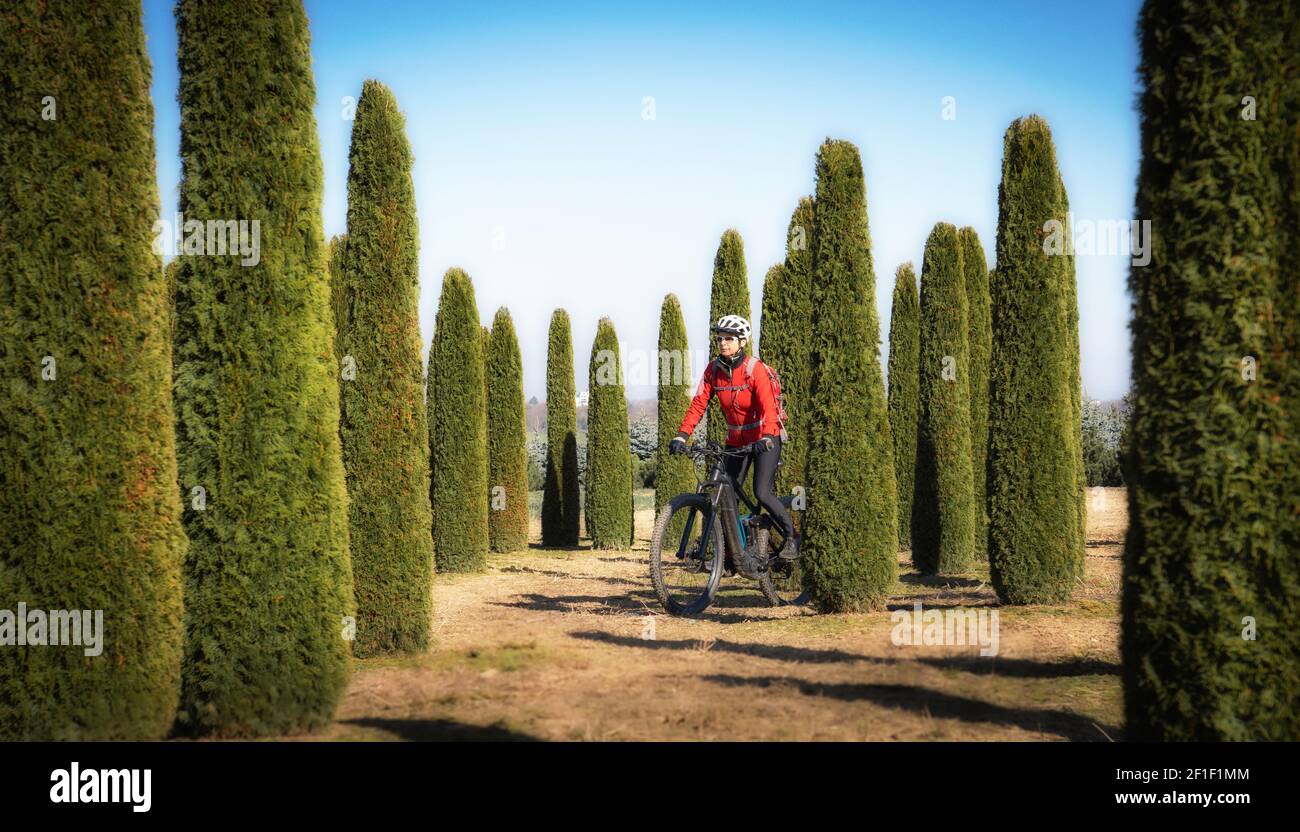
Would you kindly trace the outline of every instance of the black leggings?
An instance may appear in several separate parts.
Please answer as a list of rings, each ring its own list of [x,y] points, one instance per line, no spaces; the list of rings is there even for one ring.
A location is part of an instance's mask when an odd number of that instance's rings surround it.
[[[780,458],[782,441],[779,436],[771,436],[772,449],[762,453],[752,453],[754,476],[755,499],[772,517],[780,528],[783,541],[793,533],[793,524],[788,512],[775,493],[775,477]],[[746,456],[730,456],[725,458],[726,471],[743,489],[745,484],[739,480]]]

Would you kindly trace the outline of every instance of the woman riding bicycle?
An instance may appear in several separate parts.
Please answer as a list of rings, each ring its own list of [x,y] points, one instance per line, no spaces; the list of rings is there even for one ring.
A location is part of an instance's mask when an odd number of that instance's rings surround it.
[[[715,392],[728,426],[726,445],[733,448],[751,445],[753,449],[755,498],[779,526],[785,542],[778,556],[793,561],[799,557],[799,538],[795,535],[790,515],[775,493],[775,477],[781,454],[782,429],[776,417],[777,406],[770,378],[758,358],[747,358],[745,351],[751,331],[748,321],[738,315],[725,315],[713,327],[720,355],[706,367],[698,389],[669,448],[669,453],[685,453],[687,440],[705,412],[710,399]],[[727,474],[738,480],[746,458],[742,454],[726,458]]]

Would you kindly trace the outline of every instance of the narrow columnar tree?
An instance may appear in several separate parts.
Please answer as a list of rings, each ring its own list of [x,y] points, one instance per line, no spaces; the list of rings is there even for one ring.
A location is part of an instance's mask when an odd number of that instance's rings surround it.
[[[710,318],[709,322],[710,332],[705,344],[709,355],[716,354],[712,327],[722,316],[730,314],[739,315],[752,322],[743,241],[738,231],[729,228],[722,236],[715,257],[713,277],[711,287]],[[724,442],[727,436],[726,421],[715,399],[709,403],[706,418],[706,439],[715,442]],[[752,344],[746,349],[752,353]]]
[[[347,233],[333,236],[329,242],[327,251],[332,313],[334,324],[334,346],[336,355],[341,363],[345,354],[341,349],[341,335],[348,322],[347,298],[343,273],[343,259],[347,238]]]
[[[508,552],[527,549],[528,540],[528,484],[525,415],[521,354],[509,309],[502,307],[496,313],[490,335],[486,363],[489,454],[490,520],[490,544],[493,551]]]
[[[924,250],[920,294],[918,401],[915,472],[911,527],[913,565],[923,573],[935,574],[957,572],[969,565],[973,557],[975,538],[974,486],[971,464],[970,398],[967,302],[961,249],[957,229],[949,223],[936,223]]]
[[[247,9],[232,0],[183,0],[177,6],[182,169],[181,210],[188,221],[245,223],[249,245],[234,253],[184,257],[178,283],[175,387],[181,490],[194,496],[184,514],[191,547],[185,570],[186,655],[180,721],[190,731],[220,735],[276,733],[312,728],[329,720],[347,684],[349,658],[347,621],[355,612],[348,546],[348,507],[339,437],[339,386],[326,246],[321,225],[321,164],[317,138],[307,16],[299,0],[270,0],[262,5],[259,27],[231,26]]]
[[[176,484],[167,280],[151,244],[158,211],[149,66],[138,0],[104,3],[92,13],[78,4],[26,4],[0,12],[0,55],[6,104],[0,112],[0,485],[0,598],[7,640],[0,648],[0,740],[156,739],[166,734],[174,719],[180,684],[182,622],[181,565],[186,545]],[[30,641],[37,611],[73,610],[76,636],[99,629],[98,646],[39,646],[54,634],[40,625],[41,642]]]
[[[628,417],[619,347],[615,327],[609,318],[601,318],[593,344],[589,365],[588,441],[586,451],[585,503],[588,533],[594,549],[624,549],[630,544],[632,527],[632,490]]]
[[[694,381],[691,372],[687,334],[680,304],[675,294],[669,294],[664,299],[661,310],[658,344],[658,398],[657,402],[658,442],[656,451],[655,488],[656,513],[675,495],[695,490],[696,475],[691,459],[686,456],[673,456],[668,453],[669,444],[676,435],[689,404]],[[680,534],[682,523],[677,523],[670,533],[670,539]]]
[[[988,364],[991,339],[989,288],[989,272],[985,253],[975,230],[965,226],[959,232],[968,316],[967,341],[969,357],[971,452],[974,493],[975,535],[974,551],[976,560],[986,560],[988,524],[986,505],[986,477],[988,398]]]
[[[1121,637],[1127,736],[1140,740],[1300,740],[1300,408],[1300,86],[1293,68],[1300,49],[1300,8],[1284,2],[1252,4],[1248,9],[1147,2],[1140,16],[1141,148],[1135,216],[1150,221],[1154,238],[1148,265],[1135,258],[1128,281],[1133,301],[1133,411],[1125,477],[1129,490]]]
[[[917,438],[919,343],[919,303],[916,276],[912,262],[906,262],[897,268],[892,298],[888,371],[888,403],[896,473],[900,546],[911,546],[911,524]]]
[[[174,353],[171,346],[174,342],[176,326],[175,304],[180,271],[180,260],[178,257],[173,259],[164,267],[165,292],[166,300],[165,305],[167,316],[167,342],[169,354],[169,367],[174,367],[172,360]]]
[[[581,517],[577,438],[576,403],[571,328],[568,313],[561,308],[553,313],[549,331],[547,377],[547,435],[546,464],[542,512],[542,539],[544,545],[554,547],[577,546]]]
[[[782,464],[778,472],[778,493],[789,494],[797,488],[805,488],[807,457],[811,440],[810,427],[807,419],[812,315],[811,267],[814,226],[814,205],[812,197],[804,197],[800,201],[789,222],[786,260],[769,271],[764,283],[761,334],[762,360],[776,370],[781,380],[788,418],[788,439],[782,447]]]
[[[992,333],[989,376],[988,454],[989,559],[993,584],[1003,603],[1056,603],[1069,597],[1083,547],[1078,528],[1077,480],[1070,375],[1071,361],[1059,257],[1046,254],[1051,242],[1043,230],[1048,221],[1065,222],[1055,155],[1049,127],[1041,117],[1031,116],[1015,120],[1005,133],[997,241],[997,266],[990,283]]]
[[[1082,419],[1082,389],[1080,359],[1079,322],[1075,257],[1071,243],[1064,254],[1051,257],[1053,264],[1057,266],[1060,297],[1064,306],[1065,324],[1062,332],[1068,357],[1067,374],[1072,412],[1070,434],[1074,457],[1077,548],[1073,562],[1077,579],[1082,579],[1085,567],[1087,530],[1086,517],[1086,498],[1087,480],[1083,454]],[[1070,211],[1067,193],[1058,171],[1059,206],[1058,213],[1068,223]],[[1065,233],[1072,233],[1067,224]]]
[[[436,330],[430,342],[425,369],[425,395],[426,419],[428,426],[429,474],[429,496],[431,508],[431,537],[436,547],[438,516],[434,499],[434,485],[437,466],[435,458],[434,426],[434,397]]]
[[[462,269],[452,268],[445,274],[438,308],[430,364],[431,430],[433,495],[432,506],[436,518],[435,561],[438,572],[464,572],[485,569],[488,544],[488,463],[483,341],[472,281]]]
[[[480,326],[481,342],[481,353],[484,359],[484,395],[483,400],[485,425],[488,425],[487,418],[488,374],[486,364],[490,346],[490,328],[486,326]],[[490,540],[490,520],[489,522],[489,542]],[[489,473],[490,471],[490,453],[489,455]],[[489,518],[490,516],[490,500],[489,502]]]
[[[347,243],[341,253],[336,242],[330,252],[341,260],[334,291],[338,352],[355,362],[355,370],[341,380],[341,435],[349,501],[349,526],[357,612],[354,652],[362,656],[426,649],[430,637],[433,555],[428,470],[428,433],[419,324],[418,228],[411,170],[412,157],[403,118],[389,89],[372,79],[364,83],[353,121],[348,180]]]
[[[779,362],[784,361],[786,335],[781,308],[784,301],[785,283],[785,265],[783,261],[771,266],[764,277],[761,305],[760,333],[761,339],[761,353],[765,362],[779,371]],[[753,353],[759,353],[757,341]]]
[[[813,325],[809,424],[817,427],[808,463],[808,509],[805,520],[806,546],[802,561],[805,584],[815,605],[823,611],[848,611],[880,608],[893,586],[897,574],[898,528],[895,472],[886,398],[879,357],[879,332],[864,179],[859,152],[850,142],[826,139],[817,154],[816,219],[813,248]]]

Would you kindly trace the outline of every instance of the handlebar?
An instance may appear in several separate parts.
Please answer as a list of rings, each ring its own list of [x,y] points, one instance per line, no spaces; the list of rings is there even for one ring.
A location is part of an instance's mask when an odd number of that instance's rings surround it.
[[[752,452],[757,442],[751,443],[743,446],[733,447],[726,446],[713,442],[702,442],[688,447],[687,452],[690,456],[708,459],[728,456],[733,457],[746,455]]]

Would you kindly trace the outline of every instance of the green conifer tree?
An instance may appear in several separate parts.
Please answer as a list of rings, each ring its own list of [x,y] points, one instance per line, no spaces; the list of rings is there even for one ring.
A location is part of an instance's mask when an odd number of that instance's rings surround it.
[[[622,549],[630,546],[632,531],[632,490],[628,417],[622,368],[616,331],[610,318],[601,318],[593,344],[589,366],[588,431],[585,500],[588,533],[594,549]]]
[[[1136,740],[1300,740],[1300,477],[1300,114],[1300,82],[1294,70],[1300,49],[1300,6],[1277,1],[1231,6],[1147,2],[1140,15],[1141,149],[1135,216],[1149,221],[1147,261],[1135,256],[1128,281],[1133,303],[1133,403],[1125,477],[1129,490],[1121,637],[1127,736]]]
[[[1041,117],[1031,116],[1015,120],[1005,133],[997,242],[997,267],[990,279],[992,337],[990,351],[987,480],[990,570],[994,586],[1003,603],[1056,603],[1068,598],[1077,575],[1082,543],[1079,535],[1074,411],[1071,403],[1070,354],[1061,266],[1047,252],[1051,244],[1043,229],[1050,222],[1065,223],[1054,148],[1049,127]]]
[[[816,216],[813,250],[813,322],[809,424],[817,426],[808,462],[808,510],[805,516],[805,546],[802,562],[805,584],[816,607],[823,611],[848,611],[880,608],[894,585],[897,573],[898,529],[895,471],[885,392],[878,353],[880,340],[863,171],[857,148],[849,142],[826,140],[817,155]]]
[[[578,544],[581,515],[577,436],[576,405],[571,328],[568,313],[562,309],[556,309],[552,316],[549,333],[547,375],[547,450],[542,511],[542,531],[543,545],[553,547],[572,547]]]
[[[919,346],[919,302],[916,276],[913,265],[909,262],[901,265],[896,272],[891,311],[890,344],[888,359],[888,403],[896,473],[900,546],[911,546],[911,524],[917,437]]]
[[[722,316],[730,314],[739,315],[752,323],[743,240],[735,229],[729,229],[723,233],[715,257],[710,306],[709,335],[705,343],[710,355],[717,355],[715,337],[711,329]],[[709,441],[721,443],[727,439],[726,421],[715,398],[709,404],[706,414],[706,437]],[[752,344],[745,349],[753,352]]]
[[[490,544],[493,551],[506,552],[526,550],[528,542],[528,484],[524,397],[520,349],[509,310],[502,306],[496,313],[490,335],[486,362],[489,453],[490,515]]]
[[[676,435],[689,405],[694,385],[689,358],[689,349],[685,325],[679,301],[674,293],[664,297],[661,312],[658,346],[658,442],[655,457],[655,499],[657,512],[675,496],[696,490],[696,473],[690,457],[669,455],[668,445]],[[669,540],[680,535],[682,522],[670,532]]]
[[[989,297],[989,273],[985,252],[973,227],[964,227],[959,231],[968,313],[968,333],[972,467],[975,501],[975,558],[982,561],[987,559],[987,544],[988,524],[986,504],[986,479],[988,400],[988,364],[991,345],[991,313]]]
[[[411,170],[412,157],[402,115],[391,92],[377,81],[366,80],[356,108],[349,159],[346,247],[333,243],[330,254],[339,260],[333,280],[338,352],[355,362],[355,375],[341,382],[341,435],[350,509],[349,528],[357,610],[354,651],[359,657],[425,649],[430,638],[433,555],[428,469],[428,432],[419,324],[418,227]]]
[[[72,3],[9,4],[0,14],[0,64],[6,105],[0,111],[0,594],[8,638],[0,649],[0,740],[158,739],[173,723],[179,694],[182,639],[181,565],[187,547],[180,520],[171,384],[169,281],[151,248],[158,211],[149,64],[139,0],[122,0],[90,10]],[[102,640],[95,646],[40,646],[26,640],[37,625],[25,616],[48,610],[72,610],[77,634],[97,626]]]
[[[930,574],[959,572],[969,565],[973,557],[975,540],[974,486],[971,462],[970,397],[967,302],[961,247],[956,227],[941,222],[933,228],[925,247],[920,290],[918,401],[915,474],[911,524],[912,562],[919,571]]]
[[[452,268],[445,275],[439,303],[430,362],[430,379],[432,448],[433,509],[436,520],[435,561],[438,572],[465,572],[485,569],[488,546],[488,463],[483,341],[472,281],[462,269]]]
[[[234,0],[182,0],[177,6],[182,174],[179,209],[188,220],[246,223],[248,247],[234,253],[184,257],[178,283],[175,387],[180,489],[192,497],[184,515],[191,546],[185,567],[186,647],[179,721],[185,730],[221,736],[281,733],[314,728],[328,722],[347,685],[350,652],[346,624],[355,611],[348,543],[348,506],[339,436],[339,364],[333,350],[334,331],[326,245],[321,225],[321,165],[313,107],[315,100],[307,17],[299,0],[270,0],[262,5],[259,26],[230,25],[249,11]]]

